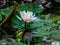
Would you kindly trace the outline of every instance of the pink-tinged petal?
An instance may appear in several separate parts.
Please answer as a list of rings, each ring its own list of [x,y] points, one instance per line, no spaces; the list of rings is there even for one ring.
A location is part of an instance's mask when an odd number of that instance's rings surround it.
[[[32,20],[25,18],[22,19],[26,22],[30,22]]]

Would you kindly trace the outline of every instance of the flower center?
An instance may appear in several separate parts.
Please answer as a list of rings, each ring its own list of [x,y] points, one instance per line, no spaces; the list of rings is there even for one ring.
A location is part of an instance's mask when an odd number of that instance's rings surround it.
[[[29,21],[30,22],[32,20],[25,18],[22,19],[27,22]]]

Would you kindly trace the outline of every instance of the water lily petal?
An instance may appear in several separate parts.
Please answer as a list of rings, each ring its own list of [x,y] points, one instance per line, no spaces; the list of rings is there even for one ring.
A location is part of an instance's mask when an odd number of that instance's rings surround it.
[[[29,15],[27,17],[30,19],[33,15],[33,13],[32,12],[28,12]]]
[[[35,15],[33,15],[29,18],[31,19],[35,18]]]
[[[38,17],[34,17],[33,19],[32,17],[32,21],[36,20],[37,18]]]
[[[21,18],[25,17],[24,16],[23,11],[20,11]]]
[[[16,16],[19,20],[23,20],[18,16],[16,14]]]

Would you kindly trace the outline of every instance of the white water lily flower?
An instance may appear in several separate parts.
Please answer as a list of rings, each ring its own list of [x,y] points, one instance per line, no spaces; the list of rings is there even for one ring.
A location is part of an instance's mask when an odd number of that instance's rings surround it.
[[[22,17],[22,20],[26,22],[30,22],[36,20],[38,18],[34,16],[36,15],[33,15],[33,12],[27,11],[28,12],[24,11],[20,11],[21,18],[20,17],[16,15],[16,16],[20,21],[21,19]]]

